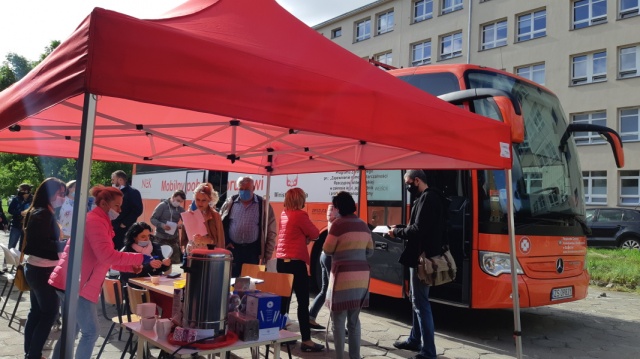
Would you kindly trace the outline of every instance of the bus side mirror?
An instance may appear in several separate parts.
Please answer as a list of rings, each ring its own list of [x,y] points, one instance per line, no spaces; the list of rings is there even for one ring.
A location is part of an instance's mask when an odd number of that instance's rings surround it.
[[[606,140],[611,146],[616,164],[618,168],[623,168],[625,162],[622,142],[618,133],[609,127],[591,124],[574,123],[568,125],[567,128],[560,141],[560,150],[564,152],[566,144],[570,136],[575,132],[596,132]]]
[[[493,98],[500,111],[503,121],[510,126],[511,130],[511,143],[520,143],[524,142],[525,130],[523,117],[521,111],[517,111],[513,104],[511,99],[507,97],[502,96],[498,96]]]

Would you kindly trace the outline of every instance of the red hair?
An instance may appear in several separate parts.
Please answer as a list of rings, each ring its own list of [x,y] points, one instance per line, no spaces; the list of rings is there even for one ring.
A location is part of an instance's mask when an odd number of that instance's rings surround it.
[[[100,202],[103,201],[109,202],[113,201],[117,197],[123,197],[123,193],[117,188],[113,187],[106,187],[102,185],[95,185],[90,191],[91,195],[95,198],[95,204],[99,206]]]

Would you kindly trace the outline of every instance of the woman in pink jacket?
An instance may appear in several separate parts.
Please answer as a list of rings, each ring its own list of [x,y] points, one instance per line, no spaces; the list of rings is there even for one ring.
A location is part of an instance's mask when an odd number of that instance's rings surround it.
[[[76,359],[89,359],[99,335],[99,324],[97,310],[97,303],[107,271],[111,268],[119,271],[139,273],[142,269],[142,264],[149,262],[154,258],[140,253],[134,253],[120,252],[114,249],[112,240],[114,233],[111,220],[117,218],[122,209],[123,193],[117,188],[98,185],[90,190],[95,199],[96,207],[87,214],[80,281],[79,296],[77,307],[77,329],[82,333],[75,355]],[[60,291],[64,291],[65,287],[67,263],[67,256],[69,249],[69,240],[64,254],[51,275],[49,283]],[[59,341],[54,351],[54,358],[59,357]]]
[[[314,343],[311,339],[309,321],[309,283],[307,267],[310,261],[307,245],[310,241],[318,238],[319,232],[317,228],[311,221],[306,211],[303,210],[307,196],[301,188],[292,188],[286,192],[284,202],[284,210],[281,215],[276,255],[277,261],[277,271],[281,273],[290,273],[294,275],[293,287],[298,303],[297,313],[302,340],[301,348],[302,352],[318,352],[324,349],[323,345]],[[285,301],[282,305],[283,310],[288,310],[289,302]]]

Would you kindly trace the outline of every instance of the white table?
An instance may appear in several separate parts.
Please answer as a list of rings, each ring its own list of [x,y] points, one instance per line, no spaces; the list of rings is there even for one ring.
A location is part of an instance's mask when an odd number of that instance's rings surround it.
[[[189,358],[196,353],[199,355],[220,354],[222,358],[223,354],[236,350],[259,347],[269,345],[274,348],[274,358],[280,359],[280,343],[288,341],[301,340],[301,334],[290,332],[286,330],[280,330],[278,338],[265,340],[260,340],[244,342],[239,340],[233,344],[225,347],[213,349],[182,349],[175,354],[176,357],[182,357]],[[175,352],[179,347],[169,343],[166,338],[159,338],[154,330],[142,330],[140,322],[122,323],[122,325],[130,330],[139,337],[138,348],[138,358],[143,359],[146,346],[150,344],[169,353]]]

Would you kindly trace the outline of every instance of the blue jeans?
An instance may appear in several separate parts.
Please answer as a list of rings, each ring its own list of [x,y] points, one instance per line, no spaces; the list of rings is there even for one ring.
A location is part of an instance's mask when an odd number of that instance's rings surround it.
[[[359,319],[360,308],[348,310],[331,312],[333,327],[335,350],[335,359],[342,359],[344,353],[345,331],[345,320],[346,320],[349,333],[348,343],[349,345],[349,359],[361,359],[360,352],[361,327]]]
[[[432,359],[437,358],[435,343],[435,331],[433,318],[429,298],[429,292],[430,286],[422,284],[418,277],[416,268],[410,268],[411,298],[414,312],[413,315],[413,323],[411,332],[407,342],[413,345],[417,345],[421,347],[419,354],[427,358]]]
[[[21,227],[19,226],[14,226],[12,225],[10,229],[9,239],[9,243],[8,245],[9,249],[14,248],[19,244],[18,248],[17,249],[21,251],[22,251],[22,245],[23,231]]]
[[[76,349],[74,359],[89,359],[91,358],[94,347],[99,335],[99,324],[97,310],[97,304],[90,301],[80,296],[77,303],[77,316],[76,335],[81,332],[80,340]],[[60,341],[58,341],[55,346],[52,359],[60,359]],[[63,296],[63,292],[58,292]]]
[[[329,278],[329,273],[331,266],[332,261],[331,256],[326,255],[323,250],[320,257],[322,286],[320,291],[314,299],[311,306],[309,310],[309,317],[311,320],[315,320],[319,312],[325,301],[328,288]]]
[[[42,349],[49,336],[59,308],[59,304],[58,297],[54,288],[48,284],[49,277],[55,267],[39,267],[28,264],[25,265],[25,278],[30,287],[30,296],[31,306],[25,326],[24,345],[25,357],[28,359],[40,359],[42,356]]]

